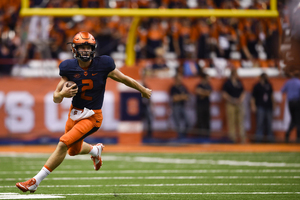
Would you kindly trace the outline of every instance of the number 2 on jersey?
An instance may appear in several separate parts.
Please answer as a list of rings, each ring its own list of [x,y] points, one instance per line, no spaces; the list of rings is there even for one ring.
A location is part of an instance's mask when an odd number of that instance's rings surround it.
[[[87,84],[89,85],[84,85],[81,90],[82,90],[81,94],[81,98],[85,100],[91,101],[92,99],[92,97],[90,96],[86,96],[85,93],[86,90],[90,90],[93,89],[93,81],[90,79],[83,79],[82,82],[82,84]]]

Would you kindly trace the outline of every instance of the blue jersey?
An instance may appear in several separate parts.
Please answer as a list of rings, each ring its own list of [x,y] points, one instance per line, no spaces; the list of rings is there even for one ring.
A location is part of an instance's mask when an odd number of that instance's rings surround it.
[[[108,56],[98,56],[93,59],[91,65],[85,70],[80,67],[78,63],[77,59],[72,59],[63,61],[59,66],[60,72],[60,76],[64,76],[68,78],[69,81],[73,81],[77,84],[78,88],[78,93],[73,97],[72,101],[72,105],[77,108],[82,109],[85,107],[89,109],[94,109],[94,110],[103,108],[102,107],[107,77],[109,73],[115,69],[115,64],[112,58]]]

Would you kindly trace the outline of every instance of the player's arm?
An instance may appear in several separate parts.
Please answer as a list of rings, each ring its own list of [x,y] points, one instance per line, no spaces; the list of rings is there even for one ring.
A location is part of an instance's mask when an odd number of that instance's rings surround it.
[[[150,98],[152,92],[153,91],[149,89],[145,87],[144,87],[135,80],[132,78],[126,75],[125,75],[117,69],[115,69],[109,73],[108,76],[109,77],[114,80],[122,83],[141,92],[142,97],[149,98]]]
[[[75,96],[78,90],[78,88],[75,89],[71,87],[66,87],[65,82],[68,81],[68,78],[64,76],[62,76],[60,81],[57,86],[56,89],[53,94],[53,101],[56,103],[61,103],[64,97],[71,97]]]

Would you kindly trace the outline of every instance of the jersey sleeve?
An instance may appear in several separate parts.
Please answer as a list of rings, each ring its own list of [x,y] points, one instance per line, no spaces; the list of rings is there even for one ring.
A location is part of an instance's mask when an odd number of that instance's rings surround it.
[[[60,63],[59,68],[59,75],[62,76],[67,76],[67,70],[68,72],[67,67],[67,61],[64,61]]]
[[[106,61],[106,70],[109,72],[113,71],[116,67],[115,64],[114,60],[109,56],[104,56]]]

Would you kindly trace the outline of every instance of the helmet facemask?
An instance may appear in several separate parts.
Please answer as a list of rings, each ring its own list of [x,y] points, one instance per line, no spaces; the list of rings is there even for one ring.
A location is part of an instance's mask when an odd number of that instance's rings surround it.
[[[84,62],[85,62],[89,61],[95,57],[95,50],[97,46],[97,44],[93,45],[95,44],[83,43],[85,44],[76,44],[72,43],[72,50],[74,58],[78,59]],[[78,50],[80,46],[84,46],[85,45],[89,45],[91,47],[91,51]]]

